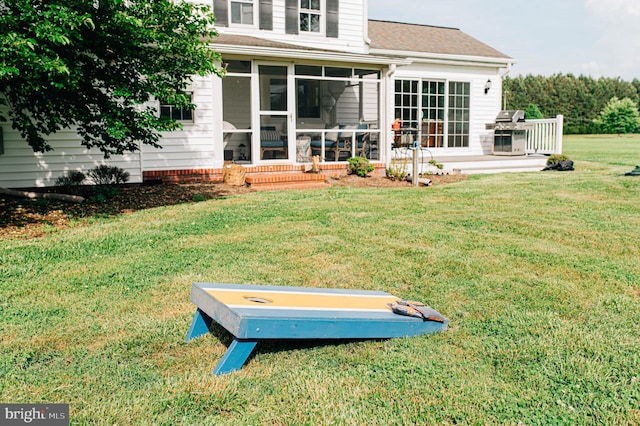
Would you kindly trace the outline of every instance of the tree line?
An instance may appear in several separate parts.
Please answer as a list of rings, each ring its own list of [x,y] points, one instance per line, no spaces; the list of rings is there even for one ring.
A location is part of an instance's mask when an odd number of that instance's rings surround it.
[[[618,78],[595,78],[582,75],[578,77],[571,74],[556,74],[551,76],[536,76],[530,75],[514,77],[507,76],[503,83],[504,106],[508,109],[515,109],[526,110],[537,107],[544,117],[550,118],[560,114],[564,116],[564,134],[584,134],[601,133],[601,128],[597,121],[601,113],[613,98],[623,99],[628,98],[633,101],[636,107],[640,104],[640,80],[636,78],[631,83]]]

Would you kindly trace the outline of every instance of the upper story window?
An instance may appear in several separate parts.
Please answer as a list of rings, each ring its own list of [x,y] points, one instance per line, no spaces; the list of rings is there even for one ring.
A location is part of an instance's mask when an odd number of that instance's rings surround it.
[[[231,24],[253,25],[254,21],[254,0],[236,0],[231,2]]]
[[[288,34],[307,34],[322,35],[332,38],[339,38],[339,0],[285,0],[285,32]]]
[[[320,33],[321,29],[321,9],[320,0],[300,0],[299,26],[300,32],[305,33],[305,32]]]
[[[215,21],[215,25],[219,27],[240,26],[253,27],[257,27],[262,30],[273,30],[273,4],[272,0],[261,0],[257,2],[256,0],[213,0]]]

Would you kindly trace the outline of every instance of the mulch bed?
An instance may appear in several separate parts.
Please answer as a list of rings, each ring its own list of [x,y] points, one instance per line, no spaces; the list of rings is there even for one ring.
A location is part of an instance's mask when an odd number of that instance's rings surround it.
[[[109,217],[145,209],[244,194],[253,191],[245,186],[234,186],[223,184],[193,183],[195,184],[130,184],[117,186],[116,190],[110,189],[108,194],[93,186],[81,186],[63,189],[58,187],[33,189],[39,192],[62,192],[68,194],[84,196],[85,201],[80,204],[47,199],[28,199],[0,194],[0,238],[25,239],[36,238],[49,233],[51,228],[61,229],[80,224],[93,217]],[[330,180],[331,184],[337,186],[368,187],[412,187],[411,183],[394,181],[383,177],[372,177],[362,178],[352,175]],[[430,176],[434,185],[445,184],[465,179],[463,175]]]

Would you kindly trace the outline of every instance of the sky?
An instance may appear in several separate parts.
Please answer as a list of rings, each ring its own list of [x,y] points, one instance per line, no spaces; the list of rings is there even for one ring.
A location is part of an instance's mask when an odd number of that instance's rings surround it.
[[[604,77],[619,77],[628,82],[640,77],[640,0],[445,0],[369,0],[369,18],[373,19],[459,28],[464,32],[516,60],[509,75],[514,76],[530,74],[548,76],[558,73],[590,76],[595,78]]]

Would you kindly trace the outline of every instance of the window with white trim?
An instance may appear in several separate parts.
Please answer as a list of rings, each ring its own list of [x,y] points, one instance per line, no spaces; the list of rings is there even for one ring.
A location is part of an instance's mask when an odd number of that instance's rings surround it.
[[[470,83],[464,82],[449,82],[448,115],[448,147],[469,147],[469,142],[470,103]]]
[[[193,122],[193,110],[186,107],[180,107],[170,103],[167,101],[160,101],[160,116],[172,119],[177,121],[184,122]],[[187,93],[190,103],[192,100],[192,93]]]
[[[470,82],[427,80],[395,80],[395,118],[400,120],[400,127],[395,129],[394,138],[396,146],[406,146],[419,139],[422,147],[437,147],[460,148],[469,147],[470,119]]]
[[[249,25],[253,25],[254,21],[254,0],[231,0],[231,23],[234,24]]]
[[[299,19],[300,17],[299,28],[301,33],[321,33],[321,0],[300,0]]]

